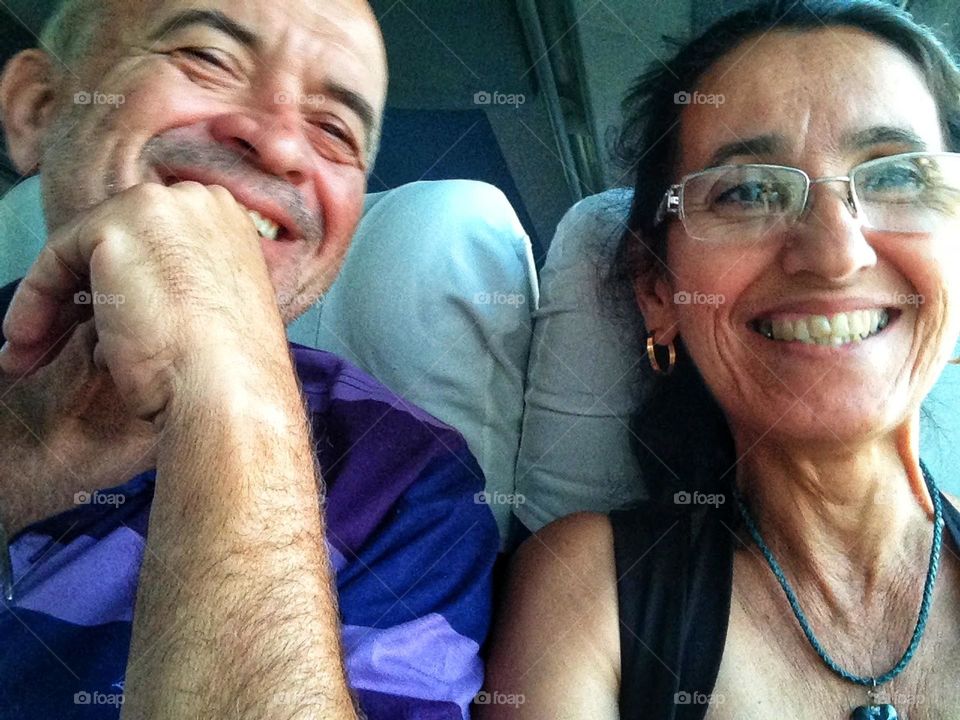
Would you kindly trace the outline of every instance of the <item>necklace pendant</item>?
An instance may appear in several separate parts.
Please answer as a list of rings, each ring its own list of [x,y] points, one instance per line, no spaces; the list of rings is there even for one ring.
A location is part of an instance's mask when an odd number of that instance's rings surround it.
[[[850,715],[850,720],[899,720],[900,717],[892,704],[881,704],[877,705],[861,706],[856,708]]]

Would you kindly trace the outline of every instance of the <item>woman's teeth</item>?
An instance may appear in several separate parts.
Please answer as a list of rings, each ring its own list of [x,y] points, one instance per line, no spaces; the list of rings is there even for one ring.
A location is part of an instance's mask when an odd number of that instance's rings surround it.
[[[280,227],[272,221],[264,217],[256,211],[245,207],[255,226],[261,236],[267,239],[276,240],[280,231]]]
[[[855,311],[835,314],[829,317],[822,315],[812,315],[792,320],[760,320],[754,325],[757,331],[769,339],[781,341],[794,341],[811,344],[839,346],[860,341],[876,334],[887,326],[890,321],[889,311],[882,309]]]

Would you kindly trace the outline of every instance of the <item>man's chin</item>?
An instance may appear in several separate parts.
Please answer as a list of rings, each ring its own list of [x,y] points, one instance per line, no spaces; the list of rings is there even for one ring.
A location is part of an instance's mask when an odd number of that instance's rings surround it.
[[[323,293],[315,294],[312,295],[306,292],[290,296],[284,295],[282,292],[277,294],[278,306],[282,321],[285,327],[289,327],[292,323],[308,312],[313,305],[321,301],[323,297]]]

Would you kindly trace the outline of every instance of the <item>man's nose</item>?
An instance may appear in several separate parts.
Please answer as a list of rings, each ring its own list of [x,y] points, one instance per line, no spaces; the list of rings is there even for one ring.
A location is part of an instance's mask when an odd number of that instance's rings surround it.
[[[226,113],[215,118],[211,126],[211,133],[216,140],[238,152],[248,161],[258,166],[264,171],[286,180],[293,185],[300,186],[310,175],[311,156],[304,133],[294,118],[287,116],[286,108],[278,105],[278,113],[246,110]]]
[[[828,185],[818,185],[811,188],[810,206],[802,218],[790,228],[788,241],[783,256],[784,270],[789,274],[808,272],[829,280],[847,280],[861,270],[875,265],[877,261],[876,253],[864,235],[862,226],[848,198],[846,187],[832,183]]]

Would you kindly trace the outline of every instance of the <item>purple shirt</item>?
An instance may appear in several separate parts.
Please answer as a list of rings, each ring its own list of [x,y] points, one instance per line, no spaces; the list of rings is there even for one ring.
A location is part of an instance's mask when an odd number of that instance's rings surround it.
[[[333,355],[295,345],[291,347],[308,406],[317,453],[327,487],[327,542],[336,575],[342,621],[342,638],[349,681],[369,719],[468,719],[470,702],[482,685],[482,667],[479,652],[487,633],[491,611],[491,573],[499,541],[490,508],[477,499],[484,487],[482,473],[459,433],[401,399],[365,373]],[[11,542],[15,599],[0,612],[0,720],[119,718],[138,578],[146,539],[155,475],[152,470],[117,488],[79,495],[76,508],[23,529]]]

